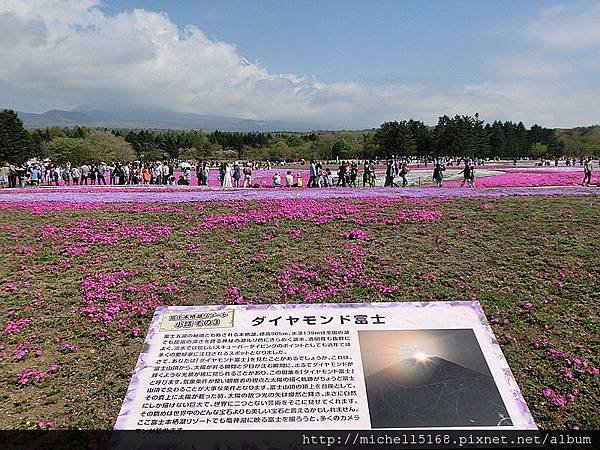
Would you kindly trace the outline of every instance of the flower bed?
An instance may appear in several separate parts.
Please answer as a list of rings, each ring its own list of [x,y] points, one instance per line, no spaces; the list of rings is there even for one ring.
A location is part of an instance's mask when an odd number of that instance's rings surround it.
[[[494,194],[473,198],[468,189],[374,189],[389,196],[362,195],[370,190],[337,190],[362,194],[356,198],[329,198],[318,195],[302,198],[272,198],[273,189],[242,191],[266,193],[266,197],[200,202],[183,201],[206,191],[165,190],[144,192],[144,202],[120,203],[119,198],[131,199],[132,192],[106,192],[110,202],[93,201],[93,191],[87,202],[17,200],[0,202],[0,240],[4,263],[0,268],[0,388],[5,396],[2,428],[111,428],[119,409],[154,308],[161,305],[393,301],[480,300],[538,425],[547,428],[577,427],[597,428],[600,424],[597,407],[600,397],[598,345],[594,337],[599,335],[597,296],[600,256],[595,250],[599,237],[600,197],[582,188],[524,189],[515,192],[550,192],[554,195],[511,195],[515,190],[489,190]],[[431,191],[464,193],[466,198],[434,197]],[[177,202],[160,203],[158,195],[183,196]],[[422,198],[397,196],[406,191],[423,192]],[[328,193],[335,190],[310,189],[302,192]],[[559,195],[565,189],[578,195]],[[207,193],[227,196],[224,191]]]

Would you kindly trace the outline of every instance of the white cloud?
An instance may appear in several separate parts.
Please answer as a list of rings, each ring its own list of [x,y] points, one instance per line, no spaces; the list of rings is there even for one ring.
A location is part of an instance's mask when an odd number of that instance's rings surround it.
[[[516,61],[521,75],[507,70],[486,84],[449,88],[398,83],[371,85],[351,82],[322,83],[312,77],[272,73],[256,64],[248,63],[231,44],[209,38],[197,27],[180,28],[165,14],[139,9],[108,16],[100,9],[98,0],[0,0],[0,96],[5,106],[34,111],[56,108],[71,108],[80,104],[151,107],[177,111],[252,118],[306,121],[353,127],[375,126],[383,121],[413,117],[433,124],[441,114],[473,114],[478,111],[486,120],[506,119],[543,122],[547,126],[565,126],[590,123],[590,117],[600,117],[600,107],[582,93],[562,92],[555,85],[538,79],[540,74],[560,72],[561,77],[569,72],[569,67],[560,62]]]
[[[593,47],[600,47],[600,3],[583,3],[579,2],[571,5],[557,5],[547,9],[528,25],[527,32],[532,39],[540,41],[548,45],[564,49],[579,49]]]

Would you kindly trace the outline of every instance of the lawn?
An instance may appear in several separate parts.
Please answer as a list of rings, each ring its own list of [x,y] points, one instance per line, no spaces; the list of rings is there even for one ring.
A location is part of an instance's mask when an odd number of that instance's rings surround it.
[[[466,198],[398,198],[373,196],[364,198],[311,198],[165,203],[86,203],[0,202],[0,242],[4,259],[0,267],[0,428],[111,428],[121,405],[154,308],[160,305],[396,301],[477,300],[481,303],[538,425],[545,428],[600,428],[600,379],[598,375],[600,339],[598,282],[600,262],[600,197],[596,195],[540,195]]]

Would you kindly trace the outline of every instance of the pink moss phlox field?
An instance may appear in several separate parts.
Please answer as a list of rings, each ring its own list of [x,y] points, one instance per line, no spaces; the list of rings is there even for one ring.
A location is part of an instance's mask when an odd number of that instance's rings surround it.
[[[0,366],[10,414],[0,419],[7,426],[25,428],[112,427],[156,307],[166,305],[218,304],[247,305],[286,303],[479,300],[537,421],[547,427],[594,427],[598,382],[598,362],[594,347],[597,282],[597,221],[600,217],[597,188],[560,188],[284,189],[214,190],[166,188],[131,188],[84,192],[39,190],[44,202],[3,193],[0,197],[0,243],[7,262],[0,277],[3,317],[0,321]]]
[[[58,245],[62,245],[64,252],[72,256],[80,255],[88,252],[93,245],[115,245],[122,239],[135,238],[139,243],[146,244],[160,241],[164,237],[172,233],[172,227],[157,224],[147,225],[135,224],[123,222],[112,223],[95,219],[81,219],[60,228],[53,225],[41,225],[41,232],[38,239],[43,241],[49,239]]]
[[[141,318],[146,317],[153,312],[156,307],[161,306],[166,302],[164,295],[179,291],[180,287],[173,283],[162,286],[160,282],[141,283],[134,281],[134,272],[123,270],[109,273],[96,273],[85,276],[80,285],[82,306],[79,310],[79,314],[97,325],[96,332],[98,339],[105,340],[110,337],[109,326],[116,325],[117,331],[124,328],[128,329]],[[136,335],[135,326],[132,333]],[[141,331],[137,328],[137,334]]]
[[[476,178],[476,187],[481,188],[516,187],[532,187],[555,186],[574,186],[581,185],[583,178],[583,171],[572,170],[568,171],[550,170],[540,171],[529,169],[515,169],[511,172],[510,169],[503,169],[508,171],[494,176]],[[450,188],[460,187],[462,181],[457,180],[445,183],[445,187]],[[595,176],[591,183],[597,185],[598,181]]]
[[[189,231],[192,235],[203,229],[212,229],[217,226],[239,229],[255,224],[276,224],[288,220],[319,224],[333,223],[337,221],[344,221],[358,224],[367,223],[376,223],[390,225],[396,225],[404,223],[427,222],[439,221],[444,216],[441,211],[426,208],[414,209],[404,209],[400,212],[392,213],[386,212],[385,208],[398,206],[399,204],[436,206],[441,199],[391,199],[383,198],[369,203],[363,202],[335,200],[328,202],[324,202],[313,200],[246,202],[224,202],[220,205],[231,212],[216,214],[207,214],[202,217],[200,225],[196,225]],[[292,237],[300,237],[299,231],[290,231]]]

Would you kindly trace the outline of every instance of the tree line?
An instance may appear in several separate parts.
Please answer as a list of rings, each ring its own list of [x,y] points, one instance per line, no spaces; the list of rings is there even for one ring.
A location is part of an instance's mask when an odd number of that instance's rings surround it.
[[[92,129],[77,126],[70,128],[54,127],[26,130],[14,110],[2,110],[0,114],[0,162],[22,163],[31,157],[46,158],[58,163],[70,162],[76,164],[86,161],[104,161],[109,163],[121,160],[204,159],[290,160],[309,159],[383,159],[393,156],[413,156],[424,157],[453,156],[487,158],[515,158],[519,157],[544,158],[597,154],[600,149],[600,127],[578,128],[571,130],[557,130],[534,125],[527,129],[522,122],[500,121],[485,124],[477,115],[441,116],[435,126],[429,126],[418,120],[387,121],[377,129],[357,131],[323,131],[304,133],[247,132],[156,130],[124,130]]]

